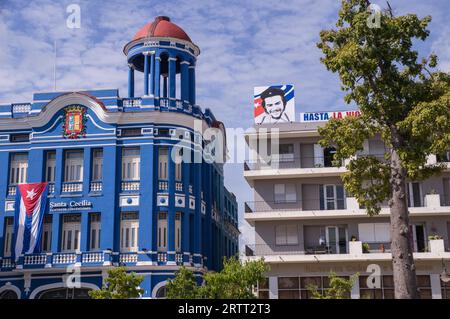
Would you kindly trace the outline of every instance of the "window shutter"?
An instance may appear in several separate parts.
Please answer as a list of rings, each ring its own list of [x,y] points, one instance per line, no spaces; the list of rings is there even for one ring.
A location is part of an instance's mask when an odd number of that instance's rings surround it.
[[[344,187],[341,185],[336,185],[336,189],[337,205],[337,209],[345,209],[345,194]]]
[[[296,189],[295,184],[286,184],[286,196],[285,198],[287,202],[295,202],[297,198],[296,197]]]
[[[323,185],[319,185],[319,192],[320,206],[320,210],[324,210],[325,209],[324,198],[324,187]]]
[[[316,166],[323,167],[324,165],[324,155],[323,148],[318,144],[314,144],[314,165]]]
[[[285,185],[283,184],[275,184],[274,187],[274,201],[277,202],[281,202],[285,201],[286,197],[286,192]]]
[[[294,245],[298,244],[298,229],[296,224],[292,225],[287,225],[287,244],[290,245]]]
[[[286,225],[279,225],[275,227],[276,245],[285,245],[287,241],[286,240]]]

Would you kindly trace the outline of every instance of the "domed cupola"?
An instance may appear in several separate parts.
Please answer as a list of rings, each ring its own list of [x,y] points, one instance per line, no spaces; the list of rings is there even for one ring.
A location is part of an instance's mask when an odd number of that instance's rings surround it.
[[[200,49],[193,43],[191,39],[185,31],[177,25],[171,22],[169,17],[164,16],[158,16],[153,21],[148,23],[138,30],[131,41],[125,45],[124,50],[129,67],[128,94],[131,99],[135,96],[135,71],[143,72],[144,80],[143,96],[154,99],[155,106],[180,107],[187,104],[191,105],[195,105],[195,72],[196,58],[200,53]]]

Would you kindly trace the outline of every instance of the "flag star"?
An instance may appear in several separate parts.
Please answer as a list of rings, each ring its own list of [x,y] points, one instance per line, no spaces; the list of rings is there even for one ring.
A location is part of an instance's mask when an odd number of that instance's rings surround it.
[[[29,197],[32,201],[33,199],[37,194],[36,192],[35,194],[35,190],[34,188],[30,191],[27,190],[27,192],[26,190],[27,194],[26,198],[28,199]]]

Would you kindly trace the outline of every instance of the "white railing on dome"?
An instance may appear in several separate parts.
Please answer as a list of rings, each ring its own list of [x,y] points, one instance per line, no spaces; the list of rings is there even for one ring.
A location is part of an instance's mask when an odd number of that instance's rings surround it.
[[[160,98],[160,106],[167,107],[169,107],[169,99],[167,98]]]
[[[46,264],[47,258],[46,254],[36,254],[32,255],[25,255],[24,258],[24,265],[39,265]]]
[[[16,186],[8,186],[8,196],[15,196],[16,194],[16,188],[17,190]]]
[[[121,186],[121,190],[124,191],[139,191],[140,189],[140,181],[122,181]]]
[[[102,190],[102,182],[91,182],[90,185],[90,192],[101,192]]]
[[[20,103],[16,104],[12,104],[12,112],[15,113],[29,113],[31,110],[31,104],[25,103]]]
[[[104,254],[101,252],[92,252],[88,253],[83,253],[82,258],[82,263],[100,263],[104,262]]]
[[[142,103],[142,99],[140,98],[126,98],[128,99],[123,99],[123,107],[140,107]]]
[[[53,255],[53,264],[71,264],[76,262],[77,257],[75,253],[58,253]]]
[[[120,254],[119,258],[119,262],[122,263],[136,263],[138,260],[138,254],[136,253],[122,253],[124,254]]]
[[[157,261],[163,263],[167,262],[167,253],[165,252],[159,252],[157,255]]]
[[[62,192],[64,193],[81,192],[83,189],[83,183],[81,182],[64,182],[62,186]]]

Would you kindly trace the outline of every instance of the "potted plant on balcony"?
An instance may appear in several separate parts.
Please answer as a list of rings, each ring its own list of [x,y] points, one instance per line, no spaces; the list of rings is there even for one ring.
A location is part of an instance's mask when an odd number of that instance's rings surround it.
[[[366,242],[362,244],[362,247],[363,253],[369,253],[370,251],[369,252],[370,247],[368,243],[367,244]]]
[[[441,205],[440,200],[440,196],[436,189],[433,188],[429,190],[425,196],[425,206],[430,207],[438,207]]]
[[[444,252],[445,250],[443,237],[439,235],[433,234],[435,235],[431,235],[428,237],[429,243],[429,251],[432,252]]]

